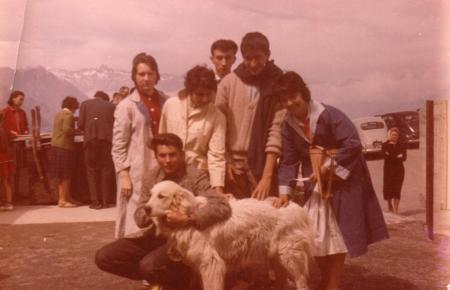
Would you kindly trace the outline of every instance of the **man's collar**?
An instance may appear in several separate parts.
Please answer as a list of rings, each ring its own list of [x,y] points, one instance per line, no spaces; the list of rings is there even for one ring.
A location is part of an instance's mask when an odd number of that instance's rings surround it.
[[[316,124],[321,114],[325,109],[325,107],[320,103],[313,100],[310,100],[309,105],[309,116],[311,124]]]
[[[135,90],[127,97],[131,100],[135,102],[140,102],[141,98],[140,99],[140,95],[137,90],[136,88]]]
[[[221,79],[221,77],[216,73],[218,72],[214,71],[215,75],[215,79],[218,83]]]
[[[159,182],[165,180],[170,180],[175,182],[179,182],[186,174],[186,163],[184,163],[178,171],[174,173],[175,174],[171,176],[167,176],[164,171],[160,168],[159,169],[159,173],[157,177],[157,182]]]
[[[206,112],[207,110],[208,112],[209,107],[212,103],[212,102],[200,107],[193,107],[193,106],[190,94],[186,99],[186,106],[189,108],[188,111],[189,112],[187,118],[189,118],[195,115],[201,114]]]
[[[325,109],[325,107],[320,103],[313,100],[310,100],[308,110],[309,124],[310,128],[311,136],[314,136],[316,129],[318,120],[320,116]],[[299,127],[304,124],[299,125],[299,121],[297,118],[296,119],[292,113],[288,112],[286,115],[286,120],[289,125],[296,130],[296,132],[300,135],[304,137],[303,129],[302,131]]]
[[[11,111],[18,111],[20,108],[17,107],[12,105],[7,106],[9,107]]]

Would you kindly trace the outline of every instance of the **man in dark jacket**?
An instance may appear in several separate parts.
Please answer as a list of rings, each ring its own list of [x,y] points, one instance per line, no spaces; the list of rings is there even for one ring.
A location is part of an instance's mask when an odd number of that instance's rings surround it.
[[[109,102],[109,98],[107,94],[101,91],[97,91],[93,98],[85,101],[81,104],[78,123],[78,128],[84,131],[84,153],[88,183],[91,199],[90,209],[100,209],[107,206],[109,196],[114,190],[114,168],[111,155],[111,148],[115,106]]]

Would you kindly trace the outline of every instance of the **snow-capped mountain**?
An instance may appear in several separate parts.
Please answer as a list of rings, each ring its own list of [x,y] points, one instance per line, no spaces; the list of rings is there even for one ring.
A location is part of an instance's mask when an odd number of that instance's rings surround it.
[[[13,82],[14,78],[14,70],[8,67],[1,67],[0,70],[0,103],[3,104],[7,102],[8,97],[10,93],[10,88]]]
[[[72,96],[77,97],[80,102],[94,95],[96,91],[101,90],[109,94],[111,98],[114,92],[118,91],[121,86],[133,86],[130,72],[115,70],[103,65],[98,68],[89,68],[73,71],[58,69],[48,69],[41,66],[29,68],[19,69],[15,73],[13,69],[5,67],[0,68],[0,98],[1,106],[4,106],[11,91],[11,89],[24,91],[26,97],[24,108],[28,114],[31,108],[36,105],[41,106],[42,117],[43,121],[43,130],[47,131],[51,130],[53,116],[60,108],[62,99],[66,96]],[[184,78],[168,74],[162,74],[159,82],[157,88],[170,95],[175,95],[183,86]]]
[[[61,79],[65,80],[78,88],[91,98],[94,95],[96,91],[101,90],[107,93],[111,96],[113,93],[118,91],[121,86],[133,87],[133,83],[131,79],[131,72],[115,70],[104,65],[97,68],[89,68],[73,71],[58,69],[50,69],[48,70]],[[162,74],[161,79],[157,86],[160,89],[166,92],[175,92],[181,89],[183,85],[184,78],[168,74]]]
[[[12,88],[14,90],[22,90],[25,94],[25,100],[23,108],[27,112],[29,122],[31,122],[30,109],[38,104],[41,108],[42,120],[42,125],[43,131],[50,131],[52,126],[52,121],[54,116],[61,108],[61,104],[64,97],[69,96],[75,97],[81,102],[88,97],[80,90],[68,81],[61,79],[43,67],[33,67],[35,68],[18,69],[14,75],[14,70],[7,68],[0,68],[0,87],[6,88],[4,93],[2,89],[2,106],[4,106]]]
[[[72,84],[84,92],[87,96],[92,97],[96,91],[101,90],[109,94],[118,91],[121,86],[131,86],[130,74],[126,72],[114,70],[106,66],[103,65],[98,68],[89,68],[73,71],[58,69],[48,69],[54,74],[60,78]]]

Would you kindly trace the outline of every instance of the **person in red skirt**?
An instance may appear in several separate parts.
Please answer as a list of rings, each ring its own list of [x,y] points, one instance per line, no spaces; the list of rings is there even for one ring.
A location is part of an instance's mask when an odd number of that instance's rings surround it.
[[[20,135],[29,134],[28,122],[26,112],[22,108],[25,98],[24,92],[16,90],[11,93],[6,106],[2,111],[4,112],[4,127],[12,139]],[[14,142],[11,147],[11,152],[14,162],[16,170],[12,180],[13,192],[16,197],[20,195],[19,186],[21,178],[22,179],[21,175],[22,169],[26,168],[25,141]]]
[[[15,166],[11,152],[11,136],[9,132],[4,128],[5,115],[3,111],[0,111],[0,187],[3,194],[4,198],[1,199],[0,210],[13,210],[12,199],[12,192],[11,181],[15,171]]]

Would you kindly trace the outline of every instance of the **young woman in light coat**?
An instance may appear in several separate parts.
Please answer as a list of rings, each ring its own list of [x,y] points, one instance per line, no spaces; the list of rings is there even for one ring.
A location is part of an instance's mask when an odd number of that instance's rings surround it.
[[[150,144],[151,140],[158,130],[162,105],[168,97],[163,93],[154,88],[160,78],[156,61],[153,57],[144,53],[140,53],[133,59],[132,78],[135,84],[135,89],[131,94],[117,105],[115,112],[115,118],[113,130],[112,155],[117,175],[117,202],[118,214],[116,222],[115,237],[120,238],[140,230],[134,222],[134,214],[141,190],[143,174],[151,169],[156,163]]]
[[[213,71],[203,66],[196,66],[188,71],[185,80],[185,89],[179,92],[178,97],[169,99],[163,108],[160,125],[160,133],[173,133],[179,136],[183,141],[186,159],[187,164],[209,172],[211,185],[218,193],[223,193],[225,174],[225,144],[226,122],[225,116],[215,106],[213,102],[217,89],[217,84]]]

